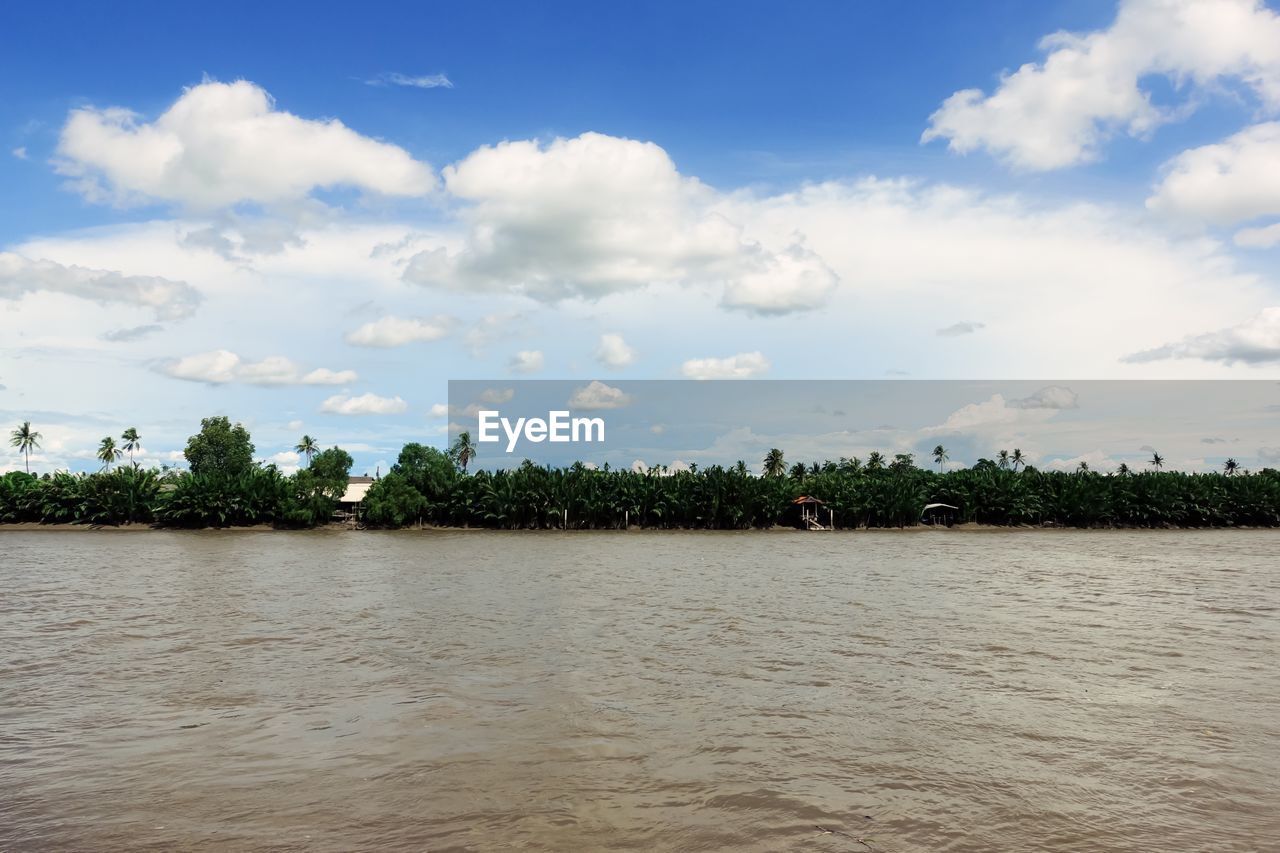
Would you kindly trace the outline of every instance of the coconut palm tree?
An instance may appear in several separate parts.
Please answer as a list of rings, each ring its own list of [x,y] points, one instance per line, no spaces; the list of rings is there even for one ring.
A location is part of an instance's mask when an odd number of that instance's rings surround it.
[[[949,457],[946,450],[942,445],[937,445],[932,452],[933,457],[939,468],[939,473],[942,473],[943,468],[943,464],[947,461]]]
[[[870,470],[881,470],[884,466],[884,458],[882,453],[878,451],[873,451],[869,453],[865,467]]]
[[[1227,476],[1231,476],[1237,473],[1240,467],[1238,462],[1233,458],[1228,458],[1224,464],[1224,471]]]
[[[1008,451],[1002,448],[997,455],[997,463],[1000,469],[1004,470],[1009,468],[1010,462],[1010,455]]]
[[[786,466],[783,451],[777,448],[773,448],[765,456],[763,462],[763,472],[766,477],[782,477],[786,472]]]
[[[1025,466],[1025,458],[1021,450],[1017,448],[1015,448],[1010,459],[1013,469],[1016,473],[1020,466]]]
[[[308,435],[304,435],[298,444],[295,446],[294,451],[298,453],[306,456],[309,464],[315,454],[319,452],[319,448],[315,439]]]
[[[1078,473],[1087,473],[1090,469],[1088,463],[1085,461],[1081,461],[1078,465],[1077,469]]]
[[[1115,473],[1120,476],[1128,476],[1131,472],[1129,467],[1126,463],[1122,462],[1118,467]]]
[[[108,436],[103,438],[97,453],[97,458],[104,463],[104,469],[109,470],[112,463],[123,456],[123,452],[116,445],[114,438]]]
[[[131,467],[136,467],[134,460],[134,451],[141,448],[140,435],[136,427],[130,427],[122,433],[123,449],[129,453]]]
[[[1153,455],[1148,464],[1152,465],[1156,470],[1160,470],[1163,467],[1165,460],[1158,452],[1153,451]]]
[[[24,421],[20,427],[12,431],[10,444],[24,454],[26,472],[30,474],[29,463],[29,455],[32,450],[39,450],[41,434],[31,429],[30,421]]]
[[[469,431],[463,431],[458,436],[450,450],[451,454],[464,473],[470,461],[476,457],[477,453]]]

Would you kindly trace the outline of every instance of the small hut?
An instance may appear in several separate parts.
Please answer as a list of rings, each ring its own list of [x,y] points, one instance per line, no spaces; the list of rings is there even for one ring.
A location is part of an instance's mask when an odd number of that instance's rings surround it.
[[[802,495],[791,500],[792,506],[799,508],[799,517],[796,525],[799,529],[810,530],[834,530],[833,510],[827,509],[827,524],[823,524],[819,518],[819,510],[825,507],[825,502],[813,496]]]
[[[922,508],[921,523],[931,525],[943,525],[949,528],[958,521],[959,508],[954,506],[942,503],[929,503]]]
[[[349,476],[346,488],[338,503],[336,510],[336,515],[339,520],[350,522],[359,521],[361,506],[367,493],[376,479],[366,475],[364,476]]]

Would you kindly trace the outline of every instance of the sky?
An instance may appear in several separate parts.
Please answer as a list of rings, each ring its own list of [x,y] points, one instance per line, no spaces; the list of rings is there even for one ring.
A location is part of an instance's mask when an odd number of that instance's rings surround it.
[[[386,470],[405,441],[446,442],[448,380],[1003,379],[1054,385],[1093,379],[1280,379],[1280,8],[1252,0],[1088,0],[990,3],[391,3],[221,4],[215,16],[173,4],[6,3],[0,22],[0,423],[30,421],[44,438],[33,467],[94,470],[97,442],[134,425],[143,436],[142,464],[180,464],[182,446],[204,416],[228,415],[251,429],[259,458],[292,470],[302,433],[353,452],[357,470]],[[1270,439],[1237,454],[1261,462],[1280,442]],[[22,456],[0,447],[0,471],[23,466]],[[1076,456],[1104,452],[1083,435]]]

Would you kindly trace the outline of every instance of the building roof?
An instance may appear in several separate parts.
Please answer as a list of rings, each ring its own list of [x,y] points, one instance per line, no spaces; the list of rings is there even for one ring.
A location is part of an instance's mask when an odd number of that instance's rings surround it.
[[[922,511],[927,511],[931,509],[942,508],[956,510],[958,510],[958,507],[942,503],[929,503],[924,506]]]
[[[794,504],[825,504],[825,502],[815,497],[803,495],[796,498],[791,502]]]
[[[339,500],[340,503],[361,503],[369,490],[375,479],[368,476],[352,476],[348,478],[348,484],[344,493]]]

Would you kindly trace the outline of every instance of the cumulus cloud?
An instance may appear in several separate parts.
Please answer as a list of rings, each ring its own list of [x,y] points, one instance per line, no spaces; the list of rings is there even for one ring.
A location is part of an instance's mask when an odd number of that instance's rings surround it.
[[[186,282],[151,276],[124,275],[118,272],[63,265],[49,260],[32,260],[14,253],[0,251],[0,299],[18,299],[25,295],[43,292],[64,294],[106,305],[116,304],[150,309],[158,320],[170,321],[184,319],[193,314],[202,299],[200,293]]]
[[[721,358],[712,357],[686,360],[682,365],[680,373],[687,378],[703,380],[708,379],[743,379],[761,375],[770,368],[770,363],[760,351],[754,351]]]
[[[324,400],[320,408],[321,412],[343,415],[385,415],[403,413],[407,408],[407,404],[400,396],[384,397],[371,393],[358,396],[334,395]]]
[[[971,334],[986,327],[984,323],[978,322],[962,321],[937,330],[937,335],[943,337],[953,337]]]
[[[1016,168],[1035,170],[1053,169],[1097,159],[1106,140],[1118,133],[1140,137],[1192,110],[1194,100],[1168,107],[1156,105],[1142,83],[1153,75],[1168,78],[1180,91],[1204,91],[1224,81],[1241,83],[1268,110],[1280,109],[1280,18],[1259,0],[1122,0],[1114,22],[1106,29],[1083,34],[1058,32],[1043,38],[1039,47],[1048,54],[1042,63],[1028,63],[1005,75],[990,96],[975,88],[954,92],[933,115],[921,141],[946,139],[950,149],[961,154],[983,148]]]
[[[602,410],[622,408],[630,404],[631,397],[618,388],[610,386],[597,380],[591,382],[587,385],[575,389],[568,402],[569,408],[580,410]]]
[[[1062,410],[1078,408],[1078,395],[1068,387],[1053,385],[1041,389],[1028,397],[1008,400],[1008,406],[1017,409],[1055,409]]]
[[[589,300],[658,283],[723,286],[723,305],[749,312],[775,314],[812,308],[826,301],[838,279],[820,257],[800,244],[793,233],[769,245],[743,237],[742,228],[715,208],[721,197],[697,180],[680,174],[664,149],[652,143],[588,133],[572,139],[557,139],[543,146],[536,141],[515,141],[482,147],[442,172],[449,194],[468,205],[462,216],[469,232],[460,248],[437,247],[414,254],[405,270],[405,279],[422,285],[466,292],[514,293],[549,303],[575,298]]]
[[[620,369],[631,365],[636,359],[636,351],[626,343],[620,334],[607,333],[602,335],[595,353],[596,360],[601,364],[611,369]]]
[[[489,404],[500,404],[505,403],[513,399],[515,394],[515,389],[508,387],[506,388],[487,388],[483,390],[479,396],[481,402]]]
[[[444,403],[437,403],[432,405],[429,411],[429,416],[433,418],[446,418],[450,413],[450,407]]]
[[[1233,240],[1236,245],[1245,248],[1268,248],[1280,244],[1280,222],[1268,226],[1242,229],[1235,234]]]
[[[216,350],[166,361],[159,366],[160,371],[173,378],[210,384],[227,384],[235,382],[254,385],[274,386],[293,385],[339,385],[350,384],[358,379],[356,372],[351,370],[335,371],[323,367],[304,372],[294,361],[282,356],[271,356],[257,362],[246,362],[236,353],[225,350]]]
[[[1269,307],[1244,323],[1212,332],[1187,337],[1179,341],[1129,355],[1123,360],[1138,363],[1168,359],[1197,359],[1231,364],[1236,363],[1259,364],[1280,362],[1280,307]]]
[[[453,89],[455,84],[443,73],[424,75],[408,75],[397,72],[384,72],[371,79],[365,81],[366,85],[382,87],[391,86],[397,86],[423,89],[444,88]]]
[[[430,193],[436,185],[432,170],[399,147],[358,134],[335,119],[309,120],[278,109],[269,93],[247,80],[229,83],[207,81],[186,89],[180,98],[151,123],[129,110],[117,107],[73,109],[60,135],[55,166],[74,188],[93,201],[126,204],[144,201],[172,202],[199,209],[223,208],[245,202],[272,204],[301,200],[318,188],[347,187],[384,195],[415,196]]]
[[[394,316],[386,316],[363,325],[344,336],[347,343],[358,346],[383,348],[398,347],[412,343],[436,341],[448,335],[455,324],[454,319],[443,315],[427,318],[402,318]]]
[[[516,373],[533,373],[542,370],[544,365],[544,354],[538,350],[525,350],[518,352],[512,356],[509,362],[509,369]]]
[[[1010,400],[998,393],[981,402],[965,405],[951,414],[942,424],[922,430],[922,434],[929,435],[955,432],[966,433],[991,434],[995,432],[1006,432],[1011,428],[1043,423],[1054,418],[1058,410],[1074,407],[1074,394],[1067,389],[1056,386],[1052,386],[1028,398]]]
[[[11,154],[16,158],[22,160],[28,159],[27,151],[25,147],[17,147],[11,150]]]
[[[1147,202],[1149,209],[1170,215],[1193,218],[1217,224],[1230,224],[1260,217],[1280,215],[1280,122],[1267,122],[1247,128],[1221,142],[1184,151],[1165,164],[1162,179]],[[1265,242],[1272,233],[1254,231],[1244,235],[1236,242],[1246,245],[1260,237]]]

